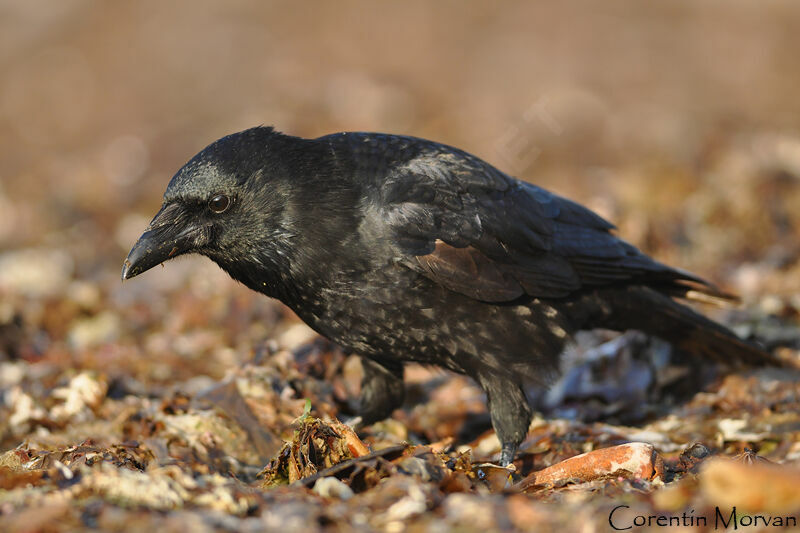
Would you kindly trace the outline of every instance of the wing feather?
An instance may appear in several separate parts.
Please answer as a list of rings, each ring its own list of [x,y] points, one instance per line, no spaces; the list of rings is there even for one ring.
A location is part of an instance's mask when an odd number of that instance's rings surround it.
[[[428,141],[405,137],[395,137],[387,151],[385,139],[364,134],[356,139],[363,154],[376,139],[373,149],[385,156],[388,177],[376,185],[377,195],[371,202],[381,212],[371,223],[383,225],[379,231],[393,243],[397,261],[450,289],[476,299],[493,302],[510,301],[525,295],[536,297],[562,297],[587,287],[630,281],[660,283],[669,288],[681,287],[684,279],[696,283],[710,294],[718,294],[715,288],[690,274],[658,263],[612,233],[613,225],[585,207],[531,184],[516,180],[476,157],[457,149]]]

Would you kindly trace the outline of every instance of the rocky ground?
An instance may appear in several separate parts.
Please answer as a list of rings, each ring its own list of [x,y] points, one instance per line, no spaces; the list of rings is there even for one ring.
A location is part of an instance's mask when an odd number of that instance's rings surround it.
[[[65,281],[53,295],[13,299],[2,329],[0,436],[0,511],[5,531],[71,530],[84,527],[108,530],[264,530],[369,529],[399,531],[453,526],[463,530],[538,530],[589,522],[605,529],[611,511],[618,505],[630,506],[614,514],[623,526],[640,516],[713,516],[715,507],[771,516],[788,516],[800,506],[796,485],[800,480],[800,371],[787,369],[755,369],[722,376],[715,368],[704,369],[711,378],[698,390],[694,364],[680,363],[667,345],[631,333],[600,344],[602,335],[586,335],[572,352],[563,379],[538,399],[539,412],[512,472],[492,466],[499,450],[479,390],[466,379],[420,368],[408,369],[409,403],[390,420],[371,426],[360,437],[338,420],[351,418],[359,384],[360,364],[321,339],[280,308],[237,290],[234,295],[204,292],[201,286],[217,274],[193,263],[188,282],[116,303],[113,312],[105,308],[114,295],[98,293],[80,281]],[[752,316],[744,327],[755,328],[778,319]],[[776,350],[788,361],[797,361],[797,347]],[[798,339],[796,330],[784,325],[779,340]],[[23,269],[29,274],[45,263],[40,260]]]
[[[0,531],[328,531],[608,531],[616,528],[797,529],[800,513],[800,329],[800,104],[796,97],[797,7],[777,0],[758,10],[741,1],[695,8],[689,3],[594,10],[584,1],[545,8],[510,2],[503,12],[411,3],[403,9],[321,4],[296,12],[280,4],[114,3],[67,0],[59,3],[9,2],[0,21],[0,367]],[[390,419],[353,433],[361,371],[359,361],[314,334],[287,309],[232,282],[206,259],[181,258],[123,284],[118,279],[124,256],[157,208],[168,177],[198,149],[221,134],[263,122],[303,136],[350,129],[391,131],[435,138],[477,153],[510,172],[583,202],[618,224],[620,234],[660,260],[697,272],[743,298],[740,307],[699,309],[777,354],[786,368],[729,369],[700,362],[640,333],[583,332],[563,357],[562,377],[548,389],[529,389],[537,413],[512,471],[493,466],[499,451],[480,390],[468,379],[420,366],[406,369],[407,403]]]

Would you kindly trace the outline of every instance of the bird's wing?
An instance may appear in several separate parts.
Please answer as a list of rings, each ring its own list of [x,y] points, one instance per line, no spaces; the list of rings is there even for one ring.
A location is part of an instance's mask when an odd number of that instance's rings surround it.
[[[536,297],[562,297],[588,286],[598,286],[636,279],[643,282],[672,284],[684,279],[705,286],[705,282],[688,273],[670,268],[649,258],[634,247],[612,234],[613,225],[588,209],[536,186],[514,179],[474,156],[450,147],[429,142],[411,158],[392,166],[380,187],[380,196],[377,200],[383,232],[395,245],[401,262],[449,289],[483,301],[498,302],[513,300],[525,294]]]

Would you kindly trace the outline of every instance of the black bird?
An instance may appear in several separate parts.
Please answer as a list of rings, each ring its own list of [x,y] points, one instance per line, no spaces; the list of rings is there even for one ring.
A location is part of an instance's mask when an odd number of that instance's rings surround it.
[[[734,363],[764,364],[771,356],[737,338],[732,332],[675,301],[673,297],[727,298],[713,286],[690,273],[658,263],[612,233],[614,226],[583,206],[505,174],[479,158],[455,148],[419,138],[373,133],[338,133],[310,140],[284,135],[268,127],[258,127],[224,137],[205,148],[176,173],[167,187],[162,207],[128,255],[121,275],[127,280],[171,258],[188,253],[204,254],[244,285],[282,301],[315,330],[363,359],[364,374],[360,400],[364,425],[385,418],[403,402],[403,363],[412,362],[439,366],[474,378],[486,393],[493,426],[502,444],[501,464],[510,464],[531,420],[531,412],[522,386],[527,381],[546,383],[557,370],[560,353],[574,332],[584,328],[639,329],[698,355]]]

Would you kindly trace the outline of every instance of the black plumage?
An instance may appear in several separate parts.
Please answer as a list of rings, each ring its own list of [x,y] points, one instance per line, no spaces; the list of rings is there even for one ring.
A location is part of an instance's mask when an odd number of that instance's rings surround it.
[[[558,356],[573,333],[586,328],[641,329],[697,354],[725,361],[758,364],[771,361],[766,353],[738,339],[732,332],[672,299],[694,295],[725,298],[717,289],[690,273],[663,265],[614,235],[612,225],[588,209],[531,184],[518,181],[476,157],[455,148],[417,138],[371,133],[340,133],[313,139],[295,138],[262,126],[224,137],[204,149],[177,172],[166,190],[163,206],[126,259],[122,278],[130,278],[174,256],[192,252],[208,256],[240,283],[284,302],[315,330],[363,358],[364,364],[361,403],[364,424],[385,418],[403,401],[403,363],[414,362],[438,366],[473,377],[487,394],[493,425],[503,446],[501,462],[510,463],[532,417],[522,386],[527,381],[546,383],[557,370]]]

